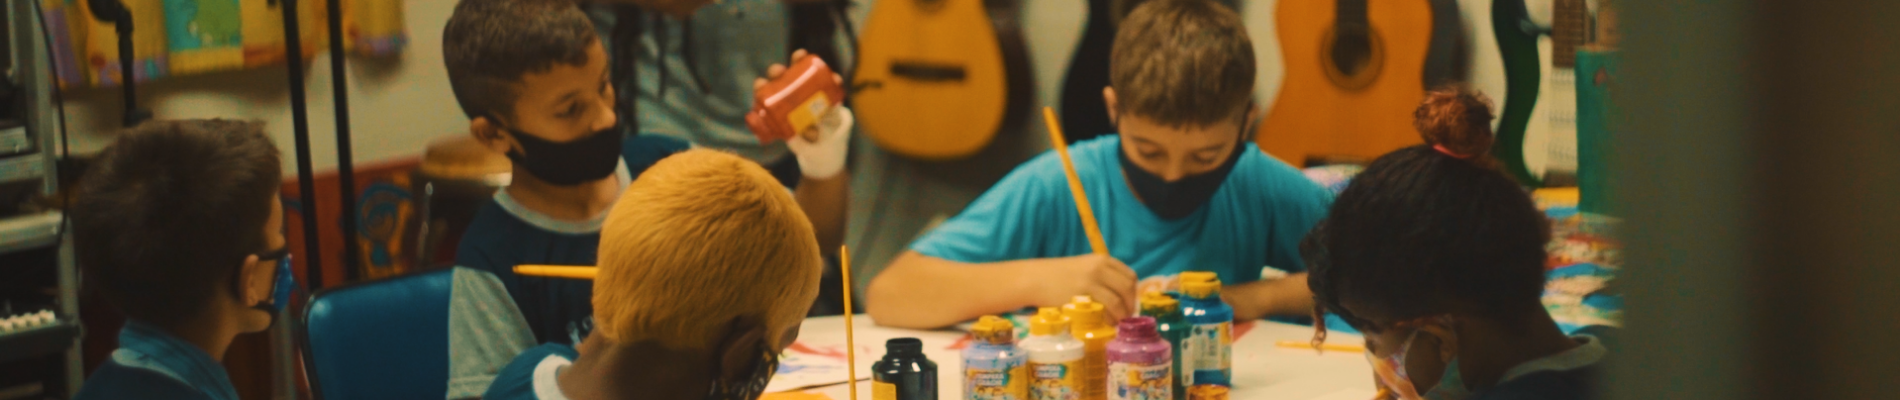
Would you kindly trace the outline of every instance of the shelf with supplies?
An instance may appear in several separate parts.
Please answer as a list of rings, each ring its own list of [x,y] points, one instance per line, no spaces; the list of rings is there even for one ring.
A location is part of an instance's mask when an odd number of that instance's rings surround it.
[[[68,350],[74,343],[73,338],[79,336],[80,324],[75,318],[59,316],[50,310],[9,316],[0,315],[0,363],[59,353]]]
[[[57,242],[60,234],[59,227],[63,215],[57,211],[48,211],[34,214],[27,214],[5,217],[0,217],[0,254],[46,247]]]

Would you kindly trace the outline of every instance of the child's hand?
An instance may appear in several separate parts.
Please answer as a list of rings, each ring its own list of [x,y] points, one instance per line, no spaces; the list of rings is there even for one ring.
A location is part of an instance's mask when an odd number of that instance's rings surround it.
[[[787,141],[787,145],[797,160],[804,176],[815,179],[824,179],[833,177],[842,172],[847,159],[850,135],[855,118],[849,110],[841,104],[828,110],[812,128],[798,134],[796,138]],[[774,64],[767,68],[767,76],[755,79],[754,84],[755,90],[766,85],[769,80],[778,78],[787,70],[784,64]],[[792,55],[793,62],[812,55],[801,49],[795,51]],[[834,72],[832,76],[835,82],[842,83],[842,77]]]
[[[1089,254],[1078,256],[1043,260],[1049,265],[1033,265],[1027,272],[1038,291],[1036,305],[1041,306],[1057,306],[1071,302],[1074,296],[1087,295],[1103,305],[1112,322],[1133,314],[1136,308],[1136,292],[1137,276],[1135,272],[1117,259],[1105,255]]]

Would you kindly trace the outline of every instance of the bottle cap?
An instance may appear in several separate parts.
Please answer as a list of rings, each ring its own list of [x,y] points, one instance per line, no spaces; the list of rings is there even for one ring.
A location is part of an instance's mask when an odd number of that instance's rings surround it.
[[[1030,321],[1030,331],[1032,335],[1042,336],[1049,335],[1060,335],[1069,333],[1071,322],[1069,318],[1063,315],[1059,309],[1054,307],[1045,307],[1039,309],[1038,313]]]
[[[1122,319],[1118,327],[1118,337],[1134,339],[1150,339],[1159,337],[1156,327],[1156,322],[1152,317],[1144,316],[1136,316]]]
[[[1140,306],[1140,315],[1155,317],[1161,319],[1171,314],[1177,314],[1180,312],[1179,303],[1174,297],[1158,290],[1154,290],[1143,293],[1139,300]]]
[[[916,338],[896,338],[887,340],[886,345],[887,355],[922,356],[922,350],[923,346],[921,340]]]
[[[1199,271],[1192,271],[1179,274],[1180,286],[1183,294],[1191,298],[1202,299],[1217,297],[1220,292],[1221,283],[1217,275],[1211,272]]]
[[[1014,326],[1010,321],[997,316],[987,315],[980,318],[974,325],[971,332],[978,340],[993,344],[1009,344],[1014,342]]]
[[[1099,329],[1107,325],[1104,306],[1094,302],[1087,296],[1076,296],[1076,302],[1063,306],[1063,313],[1071,322],[1071,332],[1077,332]]]

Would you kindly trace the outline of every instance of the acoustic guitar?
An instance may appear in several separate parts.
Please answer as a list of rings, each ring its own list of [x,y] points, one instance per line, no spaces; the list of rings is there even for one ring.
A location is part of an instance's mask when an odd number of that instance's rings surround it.
[[[1504,164],[1506,171],[1526,185],[1541,186],[1544,173],[1553,165],[1575,165],[1577,103],[1574,72],[1576,49],[1585,42],[1588,13],[1584,0],[1532,0],[1540,6],[1548,5],[1550,19],[1541,21],[1534,16],[1525,0],[1500,0],[1493,2],[1491,23],[1503,61],[1507,84],[1496,132],[1498,139],[1492,153]]]
[[[1413,113],[1424,95],[1424,68],[1433,33],[1432,4],[1418,0],[1281,0],[1275,17],[1284,55],[1285,79],[1278,98],[1254,139],[1265,152],[1293,165],[1305,165],[1309,159],[1342,158],[1371,159],[1397,149],[1422,142],[1412,123]]]
[[[971,156],[986,147],[1002,127],[1018,125],[1025,116],[1034,95],[1033,80],[1019,26],[1017,0],[887,0],[873,3],[860,40],[856,68],[850,80],[857,121],[880,147],[897,155],[926,160],[948,160]]]

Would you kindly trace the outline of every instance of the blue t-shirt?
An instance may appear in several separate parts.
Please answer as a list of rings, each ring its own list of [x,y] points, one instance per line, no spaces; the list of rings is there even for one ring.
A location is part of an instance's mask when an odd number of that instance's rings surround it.
[[[493,199],[477,211],[458,246],[456,265],[487,271],[499,279],[523,314],[537,342],[578,343],[592,328],[591,281],[570,279],[520,276],[512,272],[515,266],[527,264],[574,265],[594,265],[601,229],[606,213],[587,221],[565,221],[552,218],[517,204],[505,190],[497,192]],[[623,176],[632,179],[663,157],[691,148],[690,144],[678,139],[655,135],[638,135],[623,141],[623,156],[627,169]]]
[[[569,345],[549,343],[526,350],[499,371],[493,382],[481,398],[487,400],[565,400],[566,398],[561,392],[555,379],[561,368],[570,365],[579,356],[574,347]]]
[[[111,399],[202,400],[237,400],[238,396],[225,368],[201,349],[153,326],[137,321],[128,321],[119,336],[120,348],[86,380],[74,400]]]
[[[1208,202],[1189,216],[1173,221],[1161,219],[1136,198],[1125,179],[1117,154],[1121,149],[1118,135],[1108,135],[1071,145],[1070,154],[1112,256],[1130,266],[1141,278],[1166,277],[1190,270],[1214,271],[1225,284],[1259,281],[1263,265],[1292,273],[1305,270],[1297,249],[1301,238],[1326,214],[1333,196],[1288,165],[1267,156],[1249,142],[1235,168]],[[957,215],[911,244],[911,249],[925,255],[958,262],[977,263],[1082,255],[1091,252],[1059,158],[1051,151],[1022,164]]]

